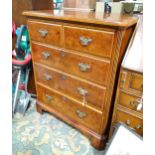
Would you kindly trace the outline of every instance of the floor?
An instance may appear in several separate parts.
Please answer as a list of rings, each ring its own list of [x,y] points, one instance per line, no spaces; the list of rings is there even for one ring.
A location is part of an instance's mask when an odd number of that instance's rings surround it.
[[[45,113],[42,115],[36,112],[35,104],[35,100],[33,100],[30,107],[26,113],[24,117],[20,114],[18,113],[14,116],[13,121],[12,128],[13,126],[13,135],[12,139],[13,143],[12,149],[13,151],[12,155],[104,155],[104,151],[98,151],[93,148],[90,144],[88,139],[83,135],[79,132],[70,126],[52,116],[51,114]]]

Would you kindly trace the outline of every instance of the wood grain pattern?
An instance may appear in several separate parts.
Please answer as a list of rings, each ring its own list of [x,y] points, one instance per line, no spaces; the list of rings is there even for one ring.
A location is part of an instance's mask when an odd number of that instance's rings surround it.
[[[106,57],[110,58],[111,56],[113,46],[114,42],[114,32],[106,31],[93,30],[89,29],[84,29],[76,27],[72,27],[66,26],[64,28],[64,37],[65,47],[69,49],[75,49],[75,46],[77,51],[89,53],[98,56]],[[81,40],[80,42],[80,38],[82,38],[86,40],[91,39],[91,42],[86,45],[83,45]]]
[[[141,100],[141,96],[134,95],[129,93],[122,90],[119,91],[118,99],[118,103],[116,104],[120,104],[126,107],[135,111],[141,112],[142,113],[143,112],[141,108],[141,110],[137,110],[137,109],[139,102],[140,98]]]
[[[116,15],[112,14],[108,16],[96,17],[95,13],[93,12],[63,11],[37,11],[35,12],[25,12],[24,14],[28,17],[28,21],[34,21],[56,25],[61,25],[59,44],[55,45],[47,41],[37,40],[37,38],[32,39],[31,35],[30,33],[31,41],[32,55],[33,57],[35,73],[35,79],[37,83],[38,107],[38,111],[47,110],[78,129],[88,136],[93,146],[98,149],[104,149],[107,140],[112,113],[113,105],[113,99],[115,95],[115,87],[117,83],[118,73],[121,61],[133,30],[138,19],[134,17]],[[82,99],[80,95],[75,91],[78,86],[85,89],[79,92],[84,95],[87,91],[91,94]],[[84,99],[88,99],[88,104],[82,104]],[[51,80],[45,81],[42,75],[44,75]],[[84,37],[81,42],[80,36]],[[83,43],[82,47],[78,42]],[[48,105],[47,100],[51,101]],[[48,30],[52,29],[50,26]]]
[[[45,45],[37,43],[32,42],[31,47],[34,54],[33,58],[34,62],[36,62],[52,67],[56,68],[67,73],[75,75],[79,77],[84,78],[88,80],[104,86],[108,85],[109,71],[108,71],[110,67],[110,61],[106,59],[99,59],[94,57],[83,55],[74,51],[70,51],[65,49],[61,49]],[[79,64],[82,63],[90,66],[90,68],[85,71],[82,71],[81,72]],[[42,54],[42,52],[48,52],[50,55],[46,60]]]
[[[132,89],[139,90],[137,91],[142,91],[143,89],[143,76],[140,74],[132,73],[131,76],[129,87]]]
[[[129,126],[129,127],[141,135],[143,135],[143,122],[142,118],[138,118],[138,117],[130,113],[130,115],[127,111],[123,111],[121,107],[121,109],[119,108],[117,108],[117,111],[116,122],[122,122]]]
[[[128,126],[135,130],[138,134],[143,135],[143,102],[142,98],[143,90],[141,86],[142,82],[142,74],[138,73],[134,71],[128,70],[121,68],[121,69],[118,86],[117,89],[117,94],[115,99],[115,103],[113,115],[110,132],[109,137],[110,138],[111,137],[115,127],[116,123],[120,122],[127,123],[127,119],[132,124]],[[140,106],[141,103],[142,105],[141,109],[137,108]],[[137,126],[139,127],[137,130]],[[134,79],[133,77],[134,74]]]
[[[90,105],[95,107],[101,110],[103,106],[104,102],[105,92],[106,91],[105,88],[98,87],[92,84],[90,84],[87,82],[82,81],[73,76],[71,76],[60,71],[54,69],[41,66],[42,65],[35,64],[36,75],[36,79],[38,83],[39,82],[43,84],[59,91],[62,92],[67,95],[77,99],[83,104]],[[80,94],[79,90],[78,89],[80,88],[84,90],[88,92],[87,93],[85,97],[85,102],[84,100],[84,96]]]
[[[119,28],[126,28],[132,26],[137,23],[138,18],[133,16],[117,14],[109,14],[108,16],[102,13],[101,13],[99,17],[98,14],[95,12],[77,11],[59,10],[46,10],[42,11],[28,11],[23,12],[23,16],[24,15],[28,17],[31,17],[48,19],[64,21],[71,21],[75,22],[97,24],[107,26],[111,26]]]
[[[101,115],[97,113],[96,112],[91,110],[76,103],[70,100],[66,97],[64,96],[60,96],[57,94],[49,90],[45,89],[42,87],[38,86],[38,100],[42,102],[51,108],[55,109],[55,110],[64,115],[70,118],[75,123],[80,123],[84,125],[89,128],[98,133],[99,131],[101,120]],[[46,96],[48,95],[52,97],[51,101],[50,99],[49,101]],[[80,117],[79,115],[80,111],[82,113]],[[79,112],[79,113],[77,112],[78,110]],[[97,124],[95,123],[98,122]]]
[[[61,44],[61,38],[62,34],[61,32],[62,26],[60,25],[52,24],[48,23],[44,23],[37,21],[28,21],[28,26],[29,32],[31,39],[32,40],[41,42],[50,44],[60,46]]]

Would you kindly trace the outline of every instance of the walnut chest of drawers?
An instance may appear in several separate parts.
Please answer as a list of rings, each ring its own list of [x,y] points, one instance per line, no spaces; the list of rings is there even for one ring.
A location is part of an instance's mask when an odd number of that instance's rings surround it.
[[[112,114],[111,109],[113,105],[112,99],[115,91],[114,90],[116,75],[118,69],[128,42],[137,22],[137,18],[133,17],[117,15],[112,15],[108,16],[101,14],[96,15],[94,12],[87,12],[51,10],[49,11],[38,11],[24,12],[23,14],[27,17],[27,21],[31,43],[32,55],[34,65],[36,86],[37,88],[37,109],[40,113],[44,110],[49,112],[69,124],[78,129],[89,138],[93,146],[99,149],[103,149],[105,145],[108,136],[110,120]]]
[[[140,16],[139,19],[138,23],[136,27],[132,39],[131,37],[131,42],[130,42],[124,59],[122,63],[119,80],[117,90],[115,101],[115,105],[112,122],[111,128],[110,135],[111,136],[114,130],[116,123],[121,122],[125,124],[142,136],[143,134],[143,70],[142,41],[142,16]]]

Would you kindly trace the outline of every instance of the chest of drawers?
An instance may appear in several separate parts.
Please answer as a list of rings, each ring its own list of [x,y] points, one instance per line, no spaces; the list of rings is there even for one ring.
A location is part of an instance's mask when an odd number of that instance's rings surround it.
[[[133,17],[114,15],[107,17],[103,15],[98,18],[94,12],[77,12],[52,10],[50,11],[38,11],[24,12],[24,15],[28,17],[27,21],[31,43],[32,55],[34,65],[36,86],[37,88],[37,109],[40,113],[43,111],[47,111],[69,124],[83,132],[90,140],[93,146],[99,149],[104,149],[109,131],[109,124],[112,113],[110,112],[113,105],[112,99],[114,94],[115,79],[117,79],[117,72],[125,50],[136,24],[137,18]]]
[[[115,127],[116,123],[121,122],[125,124],[142,136],[143,134],[143,66],[142,47],[142,16],[139,16],[139,21],[136,28],[132,40],[131,38],[131,43],[130,43],[125,57],[122,64],[119,79],[116,96],[115,101],[115,105],[112,122],[111,128],[110,135],[111,136]]]

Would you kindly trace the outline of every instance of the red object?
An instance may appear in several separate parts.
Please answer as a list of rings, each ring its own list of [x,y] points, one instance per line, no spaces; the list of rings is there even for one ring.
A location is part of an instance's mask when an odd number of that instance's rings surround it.
[[[12,23],[12,37],[14,37],[16,32],[16,26],[14,20]]]
[[[20,90],[24,90],[25,88],[25,87],[24,83],[20,85]]]
[[[12,58],[12,64],[14,65],[23,66],[27,64],[27,63],[31,61],[31,54],[28,54],[26,58],[24,59],[26,60],[18,60],[14,58]]]

